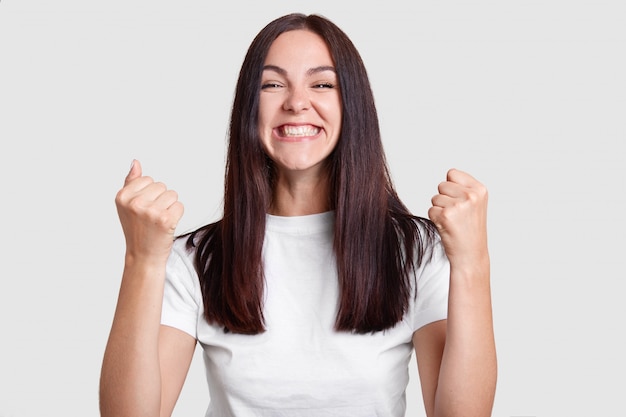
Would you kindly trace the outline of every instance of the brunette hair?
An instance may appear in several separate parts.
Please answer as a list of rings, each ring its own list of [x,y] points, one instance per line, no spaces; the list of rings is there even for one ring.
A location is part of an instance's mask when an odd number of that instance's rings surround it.
[[[383,150],[376,109],[366,70],[359,53],[346,34],[331,21],[319,15],[290,14],[272,21],[260,31],[249,47],[240,71],[231,114],[225,178],[223,219],[205,226],[186,236],[188,249],[196,249],[195,266],[200,279],[206,318],[209,323],[220,325],[227,331],[244,334],[256,334],[264,331],[263,302],[264,280],[262,252],[267,210],[272,198],[273,164],[262,148],[258,130],[259,93],[264,62],[272,42],[285,31],[302,29],[318,34],[327,44],[335,64],[343,108],[340,140],[327,161],[330,177],[329,205],[335,212],[334,250],[336,255],[340,294],[336,330],[363,333],[380,331],[395,326],[407,311],[414,286],[411,278],[413,266],[422,264],[426,248],[434,241],[436,230],[429,220],[412,215],[398,197],[391,180]]]

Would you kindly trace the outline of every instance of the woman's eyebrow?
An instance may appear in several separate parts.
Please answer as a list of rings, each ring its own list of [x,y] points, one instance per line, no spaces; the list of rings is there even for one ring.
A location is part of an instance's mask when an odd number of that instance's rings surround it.
[[[311,75],[322,72],[327,71],[331,71],[336,73],[335,67],[331,66],[323,65],[325,66],[320,66],[311,68],[307,71],[307,75]],[[287,76],[287,71],[279,66],[273,65],[265,65],[263,68],[264,72],[266,70],[273,71],[283,76]]]
[[[287,71],[280,67],[273,65],[266,65],[263,67],[263,71],[270,70],[268,71],[273,71],[281,75],[285,76],[287,75]]]
[[[335,73],[337,72],[333,66],[319,66],[310,69],[307,71],[307,75],[312,75],[320,72],[331,71]]]

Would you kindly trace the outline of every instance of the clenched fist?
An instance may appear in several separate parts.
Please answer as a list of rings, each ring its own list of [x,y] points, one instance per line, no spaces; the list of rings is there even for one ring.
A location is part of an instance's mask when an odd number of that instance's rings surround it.
[[[121,190],[117,193],[115,201],[126,242],[126,256],[136,260],[159,262],[164,262],[169,255],[173,243],[176,227],[184,211],[184,207],[178,200],[177,192],[168,189],[163,183],[153,181],[150,177],[142,175],[142,167],[138,160],[134,160]]]
[[[455,169],[448,170],[446,181],[439,184],[438,189],[438,194],[432,198],[432,206],[428,212],[428,216],[435,224],[440,234],[447,255],[452,266],[473,267],[477,262],[485,260],[488,256],[487,237],[487,209],[488,195],[486,187],[468,174]]]

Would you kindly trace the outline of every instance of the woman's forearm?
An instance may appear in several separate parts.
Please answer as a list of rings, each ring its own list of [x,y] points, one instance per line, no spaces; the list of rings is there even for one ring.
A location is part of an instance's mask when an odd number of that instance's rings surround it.
[[[158,343],[161,310],[163,295],[164,267],[127,261],[123,275],[117,306],[103,361],[100,386],[100,409],[102,417],[143,416],[160,416],[161,379],[159,366]]]
[[[443,354],[435,400],[435,417],[487,417],[491,415],[495,393],[497,374],[497,365],[493,326],[490,287],[490,273],[489,262],[488,257],[471,268],[456,268],[451,264],[450,286],[446,342]]]

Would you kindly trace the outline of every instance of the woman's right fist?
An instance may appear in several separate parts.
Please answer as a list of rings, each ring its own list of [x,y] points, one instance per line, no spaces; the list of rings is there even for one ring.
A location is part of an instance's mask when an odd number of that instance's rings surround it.
[[[142,168],[139,161],[133,160],[130,171],[125,179],[124,187],[117,193],[115,201],[126,242],[126,254],[134,259],[139,259],[157,261],[165,261],[169,255],[172,246],[177,225],[184,212],[184,207],[178,200],[177,192],[168,189],[163,183],[153,181],[150,177],[142,176]]]

